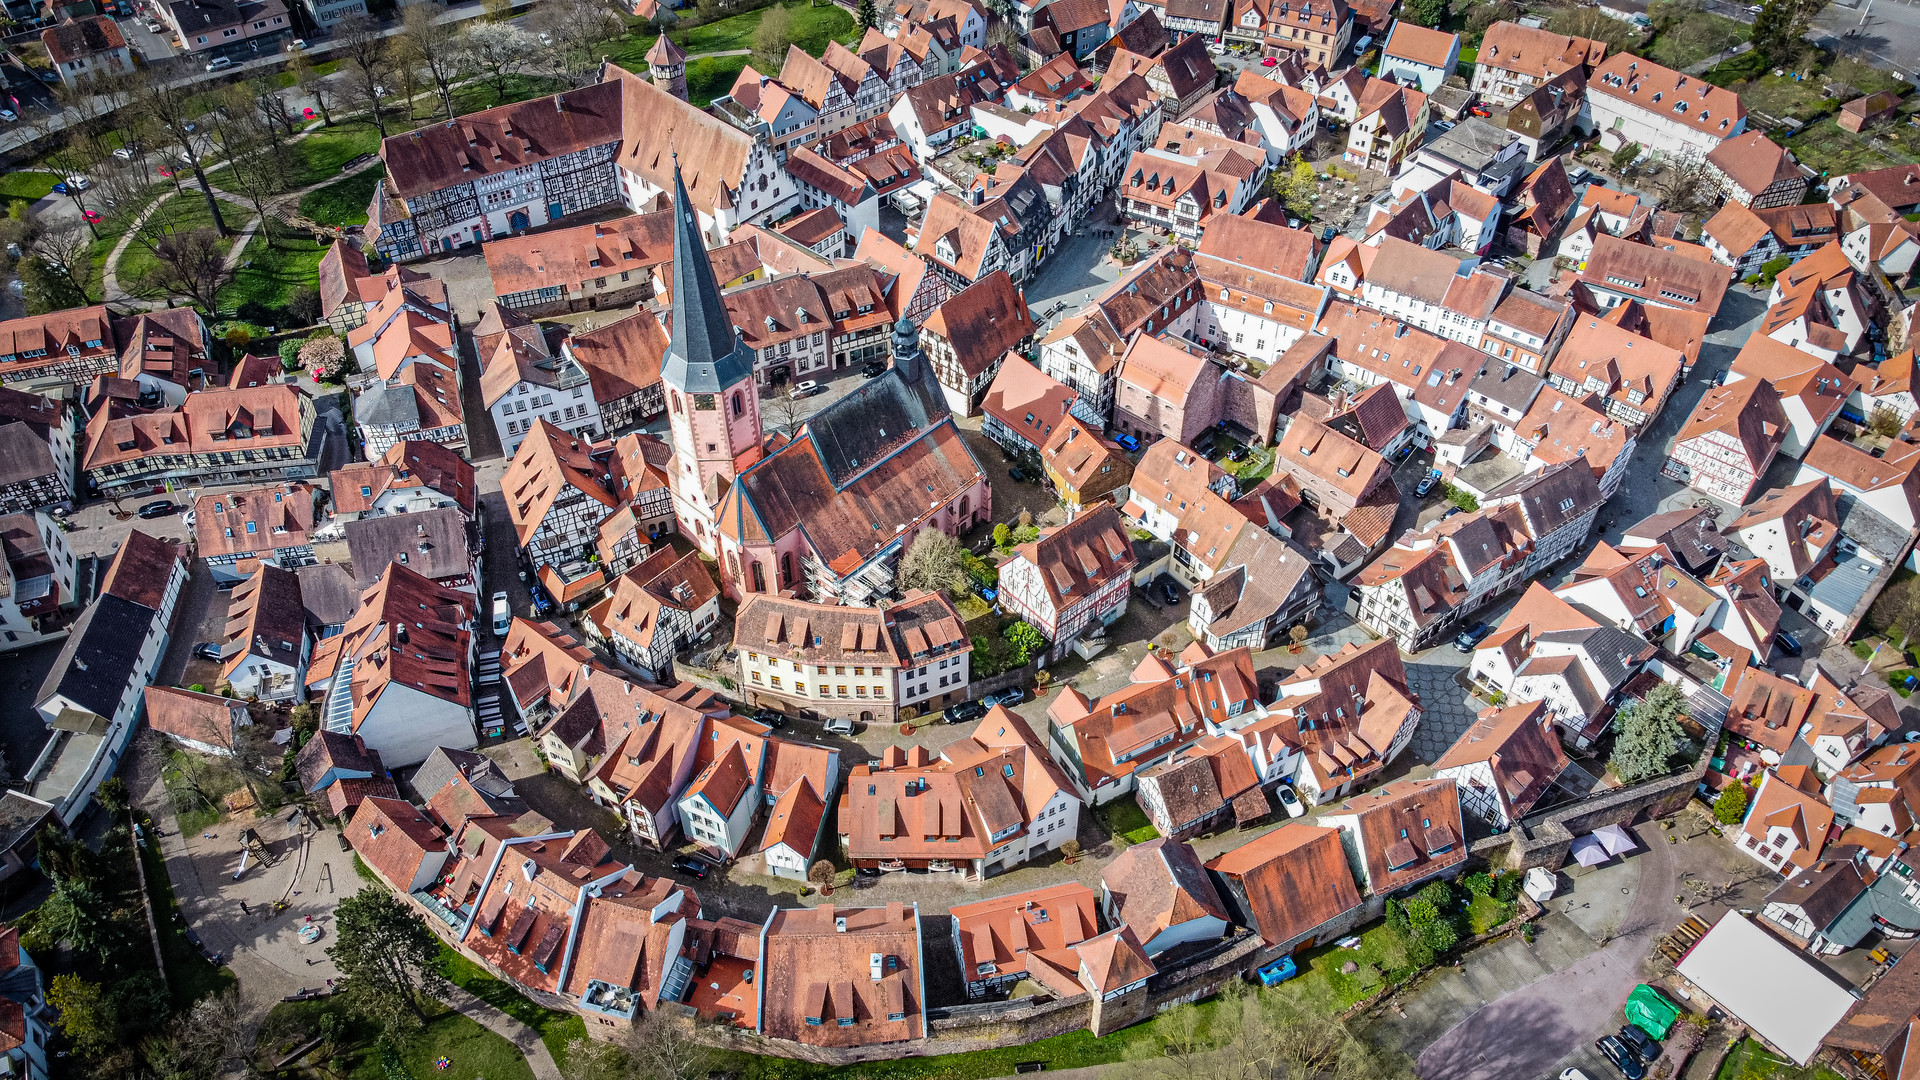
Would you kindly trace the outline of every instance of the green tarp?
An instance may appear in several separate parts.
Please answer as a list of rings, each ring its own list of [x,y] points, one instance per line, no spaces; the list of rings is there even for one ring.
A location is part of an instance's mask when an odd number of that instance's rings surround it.
[[[1625,1014],[1628,1020],[1656,1039],[1664,1039],[1679,1014],[1679,1009],[1660,991],[1645,983],[1634,988],[1625,1005]]]

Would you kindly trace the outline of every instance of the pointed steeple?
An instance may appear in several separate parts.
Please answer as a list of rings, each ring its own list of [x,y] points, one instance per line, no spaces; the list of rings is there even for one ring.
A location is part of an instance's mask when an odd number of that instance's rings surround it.
[[[720,296],[710,260],[698,226],[698,211],[692,206],[675,155],[673,205],[674,216],[672,323],[670,343],[662,364],[662,380],[684,393],[716,393],[753,377],[753,350],[736,334]]]

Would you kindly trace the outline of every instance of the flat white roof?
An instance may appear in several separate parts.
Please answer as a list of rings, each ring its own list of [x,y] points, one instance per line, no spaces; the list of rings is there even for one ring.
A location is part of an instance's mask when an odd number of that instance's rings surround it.
[[[1803,1067],[1814,1057],[1826,1035],[1844,1016],[1857,999],[1793,949],[1737,913],[1729,911],[1678,964],[1677,972]]]

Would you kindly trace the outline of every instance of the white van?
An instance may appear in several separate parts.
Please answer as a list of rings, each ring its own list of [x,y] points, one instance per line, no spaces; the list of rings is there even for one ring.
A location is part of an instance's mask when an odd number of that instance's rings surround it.
[[[492,597],[492,628],[495,636],[504,637],[509,630],[512,617],[507,593],[503,591],[494,593]]]

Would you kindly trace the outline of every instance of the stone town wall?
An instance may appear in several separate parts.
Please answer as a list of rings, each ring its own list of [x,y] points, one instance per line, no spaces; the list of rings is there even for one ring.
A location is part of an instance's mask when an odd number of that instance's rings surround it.
[[[1684,772],[1611,791],[1522,820],[1519,827],[1507,833],[1479,840],[1471,846],[1472,853],[1493,865],[1521,872],[1537,866],[1556,871],[1565,863],[1574,838],[1610,824],[1626,825],[1641,818],[1654,819],[1674,815],[1690,800],[1704,776],[1711,756],[1711,745],[1698,761]]]

